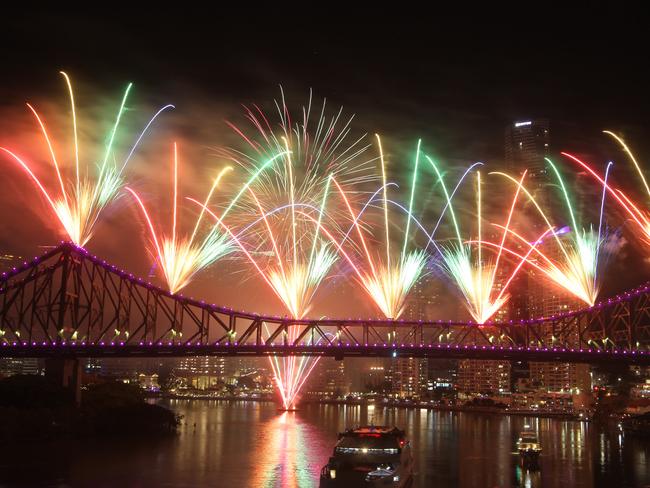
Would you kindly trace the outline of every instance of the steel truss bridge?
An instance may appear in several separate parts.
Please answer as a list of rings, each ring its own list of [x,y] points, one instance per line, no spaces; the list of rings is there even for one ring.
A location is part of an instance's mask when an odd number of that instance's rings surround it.
[[[237,311],[170,293],[109,264],[70,243],[63,243],[58,247],[0,277],[0,357],[78,358],[83,357],[173,357],[192,355],[310,355],[342,357],[395,356],[577,362],[624,362],[628,364],[650,364],[650,283],[586,309],[539,319],[483,324],[436,320],[430,321],[339,319],[301,320]]]

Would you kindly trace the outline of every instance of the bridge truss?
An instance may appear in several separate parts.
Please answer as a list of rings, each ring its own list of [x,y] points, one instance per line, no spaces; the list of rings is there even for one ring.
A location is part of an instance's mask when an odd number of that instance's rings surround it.
[[[650,284],[645,285],[592,307],[555,316],[522,321],[492,322],[481,325],[469,322],[342,319],[298,320],[239,311],[172,294],[109,264],[70,243],[64,244],[0,277],[0,357],[134,357],[202,355],[315,355],[341,357],[356,356],[401,356],[583,362],[624,361],[631,364],[650,364]],[[291,327],[297,334],[287,334]]]

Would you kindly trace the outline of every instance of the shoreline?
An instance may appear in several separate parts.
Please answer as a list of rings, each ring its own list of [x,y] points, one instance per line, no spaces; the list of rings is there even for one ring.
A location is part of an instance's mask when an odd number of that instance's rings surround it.
[[[340,400],[306,400],[301,404],[308,405],[333,405],[377,407],[384,408],[423,409],[435,411],[446,412],[480,413],[485,414],[511,416],[529,416],[541,418],[550,418],[562,420],[583,421],[589,420],[576,413],[560,412],[544,412],[529,410],[508,410],[491,407],[443,406],[416,403],[410,404],[405,404],[397,402],[374,403]],[[149,398],[176,400],[195,400],[204,401],[237,402],[277,403],[274,399],[259,397],[255,398],[251,397],[225,396],[217,397],[206,395],[191,396],[167,394],[149,396]]]

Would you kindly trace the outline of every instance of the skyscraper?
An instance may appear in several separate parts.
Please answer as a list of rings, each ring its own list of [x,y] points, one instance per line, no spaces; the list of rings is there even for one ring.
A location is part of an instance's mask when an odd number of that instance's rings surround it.
[[[540,362],[529,362],[530,379],[532,383],[537,385],[549,392],[576,392],[590,389],[589,365],[583,364]],[[532,270],[529,275],[528,306],[531,316],[538,317],[548,317],[552,315],[582,308],[584,303],[568,292],[553,284],[549,284],[545,278],[536,270]],[[556,246],[547,246],[542,243],[543,252],[552,259],[562,259]],[[552,343],[555,339],[552,328],[548,326],[541,329],[542,339],[548,343]],[[568,339],[571,346],[578,346],[579,342],[578,333]],[[566,239],[567,235],[560,235],[558,239]]]
[[[550,146],[550,136],[549,123],[547,119],[536,119],[515,122],[507,126],[505,130],[505,161],[507,170],[519,175],[524,169],[528,169],[528,180],[538,180],[542,183],[547,173],[544,158],[549,156]]]
[[[533,119],[514,122],[505,127],[505,169],[515,177],[519,177],[524,171],[529,170],[525,181],[527,189],[533,193],[541,205],[545,205],[547,201],[543,188],[547,181],[547,165],[544,158],[550,156],[550,136],[549,121],[545,119]],[[508,305],[509,318],[515,320],[524,320],[531,317],[528,299],[530,279],[526,273],[520,273],[510,285],[511,295]],[[513,250],[525,252],[523,247]],[[534,217],[533,222],[539,220]]]
[[[549,121],[545,119],[532,119],[513,122],[505,128],[505,170],[517,179],[526,170],[528,171],[525,182],[526,187],[543,206],[546,202],[543,189],[547,181],[546,163],[544,158],[549,156],[550,148],[550,138]],[[495,361],[463,360],[458,362],[458,391],[465,393],[486,393],[497,394],[510,391],[512,366],[508,361]],[[537,286],[532,278],[525,272],[520,272],[510,285],[509,290],[511,297],[506,305],[492,317],[498,321],[526,319],[531,317],[531,305],[537,304],[539,297],[531,298],[531,289]],[[505,262],[499,270],[495,290],[499,290],[500,283],[513,271],[514,264]],[[527,373],[528,369],[526,364],[519,364],[514,368],[517,374]],[[512,249],[523,254],[526,250],[521,247]]]
[[[408,320],[430,320],[435,319],[436,309],[440,296],[440,290],[437,284],[432,280],[421,279],[415,283],[410,291],[404,307],[404,312],[401,318]]]
[[[398,358],[391,359],[387,367],[391,385],[391,391],[395,396],[402,397],[422,396],[427,392],[429,381],[428,358]],[[420,321],[432,320],[436,318],[436,314],[439,310],[440,289],[438,283],[432,280],[420,279],[413,287],[406,302],[403,318],[407,320]]]
[[[548,185],[550,181],[547,164],[545,158],[550,157],[550,135],[549,122],[546,118],[513,122],[505,128],[505,160],[506,170],[516,177],[528,170],[525,182],[527,189],[532,192],[539,205],[548,209],[552,200]],[[529,269],[527,273],[520,273],[511,286],[511,298],[509,302],[509,314],[511,319],[516,320],[547,316],[581,307],[582,305],[575,297],[547,281],[538,271]],[[576,365],[538,362],[529,364],[530,380],[549,391],[582,390],[589,387],[587,382],[589,367],[585,365]],[[559,252],[552,243],[542,243],[539,247],[550,257]],[[545,341],[553,341],[552,330],[543,332]],[[543,224],[536,215],[533,220],[540,228]]]

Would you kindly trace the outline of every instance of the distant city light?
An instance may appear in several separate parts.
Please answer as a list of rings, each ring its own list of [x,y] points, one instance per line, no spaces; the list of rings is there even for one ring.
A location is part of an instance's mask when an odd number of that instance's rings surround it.
[[[517,122],[514,124],[516,128],[517,127],[527,126],[532,124],[532,121],[524,121],[522,122]]]

